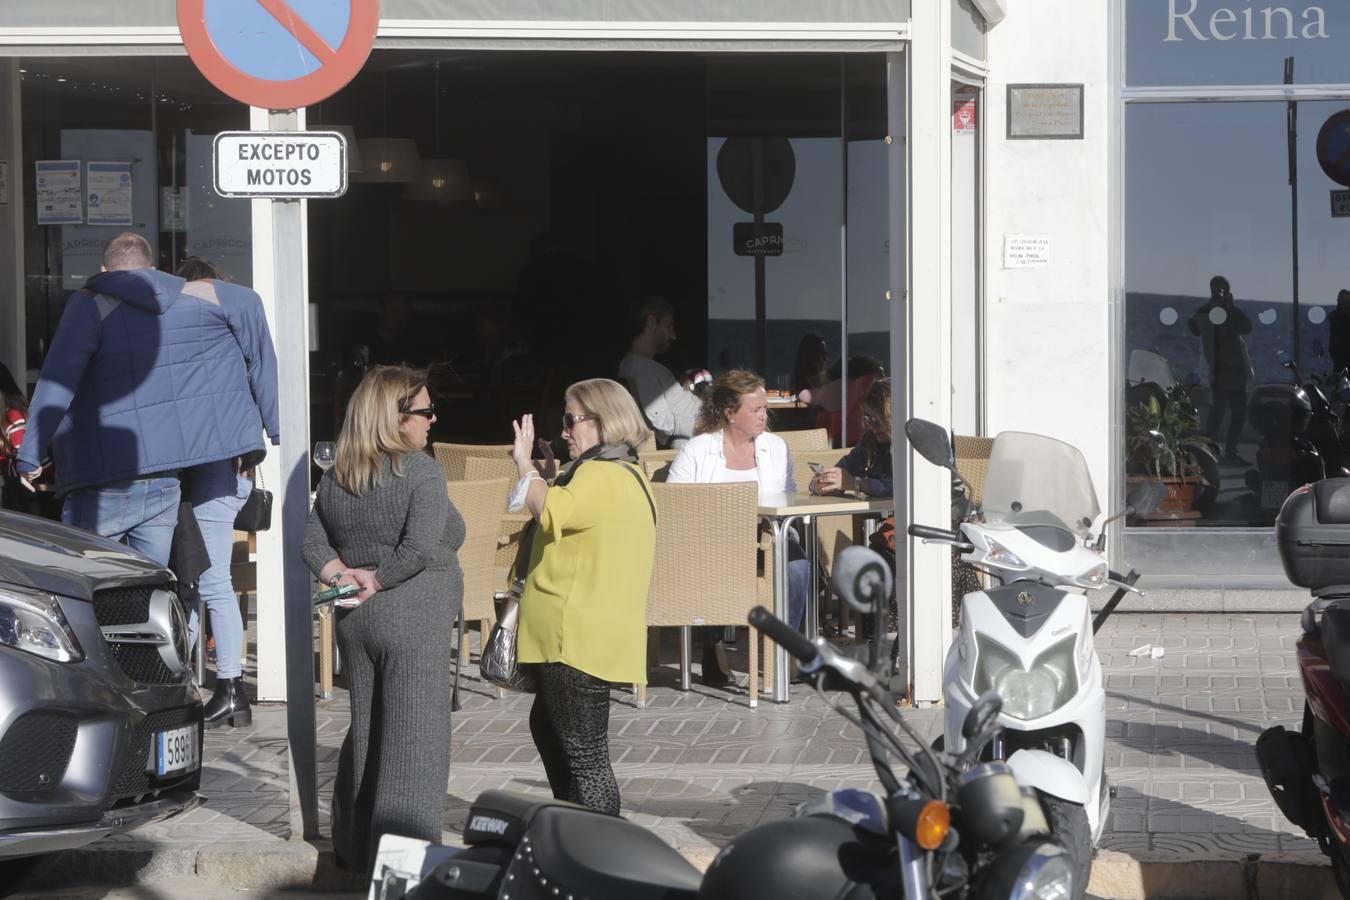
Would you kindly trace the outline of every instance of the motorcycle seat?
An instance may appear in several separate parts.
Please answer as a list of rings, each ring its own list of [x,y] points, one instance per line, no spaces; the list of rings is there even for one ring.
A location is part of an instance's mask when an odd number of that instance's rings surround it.
[[[537,809],[507,871],[504,886],[520,898],[565,896],[596,898],[622,897],[626,900],[695,900],[702,877],[699,871],[656,835],[631,822],[569,805],[552,805]]]

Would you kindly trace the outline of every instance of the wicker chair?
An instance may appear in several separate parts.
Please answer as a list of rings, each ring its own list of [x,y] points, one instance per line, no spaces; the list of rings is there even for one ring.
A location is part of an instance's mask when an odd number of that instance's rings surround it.
[[[475,481],[508,479],[513,485],[519,477],[519,472],[515,462],[508,456],[469,456],[464,458],[462,479],[466,481]],[[505,493],[501,505],[505,507]]]
[[[828,429],[822,428],[813,429],[781,431],[773,432],[785,441],[794,457],[800,452],[824,450],[830,449]]]
[[[654,482],[665,482],[671,464],[680,451],[674,450],[645,451],[640,454],[640,460],[643,468],[649,479]]]
[[[502,584],[497,578],[496,558],[506,499],[512,481],[507,479],[474,481],[453,481],[447,483],[448,497],[465,522],[465,540],[458,552],[458,560],[464,576],[463,609],[458,642],[455,680],[457,690],[459,671],[468,655],[464,622],[478,621],[480,629],[480,651],[496,615],[492,597]]]
[[[653,484],[653,496],[659,511],[656,540],[657,552],[647,607],[648,627],[674,626],[682,628],[682,682],[688,683],[688,627],[695,625],[745,625],[750,608],[762,601],[765,592],[756,568],[757,486],[751,482],[727,484]],[[751,706],[757,706],[760,635],[751,628],[749,644],[749,697]],[[772,586],[770,574],[768,592],[771,604]]]
[[[977,504],[981,502],[983,484],[993,443],[993,438],[975,436],[955,435],[953,442],[956,471],[966,484],[971,501]]]
[[[464,480],[465,475],[465,460],[470,457],[508,457],[512,445],[477,445],[434,442],[432,446],[433,455],[445,471],[447,480],[454,481]]]

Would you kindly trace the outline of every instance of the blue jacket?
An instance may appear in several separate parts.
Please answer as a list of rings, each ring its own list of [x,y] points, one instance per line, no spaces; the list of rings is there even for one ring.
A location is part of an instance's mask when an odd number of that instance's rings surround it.
[[[265,455],[264,428],[274,445],[279,441],[276,357],[260,299],[252,290],[220,281],[187,281],[150,268],[100,273],[69,298],[46,359],[29,409],[28,427],[17,465],[19,472],[33,471],[50,454],[54,463],[58,494],[237,457],[253,465]]]

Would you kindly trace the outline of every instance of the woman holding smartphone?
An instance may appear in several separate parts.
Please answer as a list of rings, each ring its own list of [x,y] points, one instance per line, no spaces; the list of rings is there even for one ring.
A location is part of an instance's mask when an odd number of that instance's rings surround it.
[[[336,634],[350,686],[351,725],[341,750],[332,807],[334,849],[341,863],[357,871],[369,871],[381,835],[392,833],[440,843],[450,756],[453,624],[463,596],[463,576],[456,556],[465,534],[463,519],[449,502],[442,468],[424,452],[435,415],[423,373],[399,366],[376,366],[368,371],[351,398],[337,443],[335,466],[321,480],[305,534],[303,558],[316,577],[330,588],[353,584],[360,590],[338,603]]]

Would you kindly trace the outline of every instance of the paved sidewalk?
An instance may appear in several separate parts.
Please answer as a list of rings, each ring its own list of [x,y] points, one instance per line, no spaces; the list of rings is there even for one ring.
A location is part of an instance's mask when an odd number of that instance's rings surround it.
[[[1317,898],[1331,881],[1318,849],[1279,816],[1257,768],[1253,750],[1256,737],[1269,723],[1298,724],[1303,700],[1293,655],[1299,617],[1289,614],[1117,614],[1098,637],[1108,691],[1108,770],[1119,789],[1111,831],[1094,874],[1093,890],[1106,896],[1248,896],[1244,883],[1260,871],[1261,897]],[[658,684],[641,710],[627,691],[616,691],[612,717],[612,751],[627,814],[702,864],[730,837],[760,822],[788,816],[801,801],[838,787],[874,788],[875,778],[858,733],[807,689],[797,688],[792,704],[749,709],[744,695],[697,688],[688,694]],[[338,884],[311,846],[290,840],[284,707],[258,707],[252,728],[208,732],[203,789],[208,805],[176,820],[100,843],[43,867],[44,885],[88,876],[111,884],[193,874],[240,887],[272,887],[292,883]],[[471,676],[462,685],[465,708],[454,720],[452,773],[447,796],[446,841],[455,841],[472,799],[488,787],[547,793],[547,784],[528,732],[529,696],[495,694]],[[321,829],[328,834],[327,807],[348,712],[345,691],[318,705]],[[911,710],[909,720],[927,739],[939,733],[940,709]],[[1163,647],[1163,658],[1129,655],[1144,645]]]

